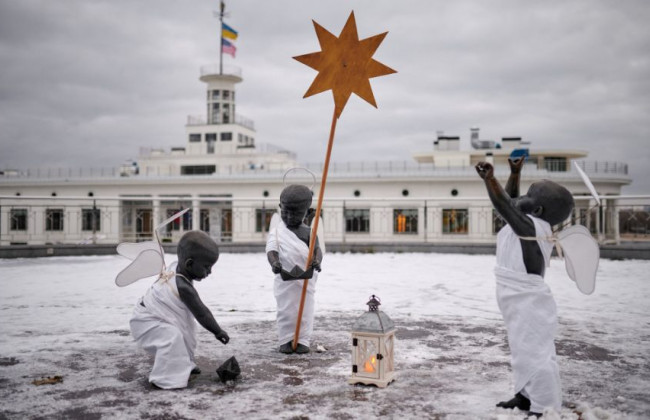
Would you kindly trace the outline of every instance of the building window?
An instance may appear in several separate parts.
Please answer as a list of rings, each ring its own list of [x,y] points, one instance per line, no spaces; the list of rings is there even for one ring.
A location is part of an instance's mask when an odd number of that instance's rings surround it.
[[[210,154],[214,154],[215,150],[215,143],[217,140],[217,133],[206,133],[207,153]]]
[[[188,211],[181,216],[165,226],[167,226],[167,233],[170,233],[172,231],[179,231],[182,227],[184,231],[192,230],[192,211]],[[180,209],[167,209],[166,213],[168,218],[172,217],[176,213],[180,211]]]
[[[345,228],[347,233],[370,233],[369,225],[370,227],[370,213],[369,209],[345,209],[344,214],[345,224]]]
[[[216,172],[216,165],[187,165],[185,166],[181,166],[181,175],[207,175],[212,174]]]
[[[200,142],[201,140],[201,134],[189,134],[189,142]]]
[[[224,103],[223,106],[223,111],[222,122],[223,124],[227,124],[230,123],[230,106],[228,103]]]
[[[232,132],[224,132],[220,134],[220,137],[221,141],[232,141]]]
[[[82,231],[101,231],[100,222],[100,216],[101,214],[100,209],[82,209]]]
[[[269,230],[271,220],[273,216],[276,212],[272,210],[268,209],[255,209],[255,232],[268,232]]]
[[[567,161],[566,157],[544,157],[544,168],[550,172],[567,172]]]
[[[63,231],[64,219],[64,213],[63,209],[47,209],[45,214],[46,218],[45,223],[45,231]]]
[[[201,230],[205,232],[210,232],[210,210],[208,209],[200,209],[200,230]]]
[[[229,100],[230,96],[230,91],[228,90],[223,90],[223,99],[225,100]]]
[[[220,104],[218,103],[213,103],[209,109],[210,123],[213,124],[219,124],[220,120],[219,116]]]
[[[443,209],[443,227],[442,231],[446,234],[468,234],[468,209]]]
[[[212,99],[214,100],[218,100],[220,95],[220,91],[218,90],[212,90]]]
[[[10,214],[10,230],[15,231],[27,231],[27,209],[11,209]]]
[[[394,229],[394,233],[399,234],[418,234],[418,209],[394,209],[393,214]]]
[[[505,221],[499,214],[496,210],[492,209],[492,230],[493,234],[495,234],[499,232],[507,223]]]

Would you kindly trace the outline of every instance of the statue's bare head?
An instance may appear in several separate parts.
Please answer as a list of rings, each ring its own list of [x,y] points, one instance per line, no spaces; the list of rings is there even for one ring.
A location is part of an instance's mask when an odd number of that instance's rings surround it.
[[[212,266],[216,263],[219,257],[219,251],[218,246],[214,240],[203,231],[191,231],[184,234],[181,238],[177,246],[178,266],[177,271],[190,279],[200,280],[206,277],[210,274]]]
[[[574,206],[574,201],[570,192],[564,187],[552,181],[546,180],[533,183],[526,194],[516,199],[515,204],[518,209],[525,213],[546,221],[552,225],[556,225],[562,222],[568,218],[573,210]]]
[[[296,227],[303,223],[303,221],[312,202],[312,191],[307,187],[303,185],[289,185],[283,189],[280,198],[281,217],[283,221],[287,226]]]

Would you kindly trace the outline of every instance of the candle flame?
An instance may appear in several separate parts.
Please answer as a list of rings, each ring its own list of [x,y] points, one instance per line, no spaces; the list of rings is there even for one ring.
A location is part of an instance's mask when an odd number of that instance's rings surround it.
[[[370,360],[365,362],[364,367],[364,369],[365,371],[370,373],[375,372],[376,364],[376,358],[374,355]]]

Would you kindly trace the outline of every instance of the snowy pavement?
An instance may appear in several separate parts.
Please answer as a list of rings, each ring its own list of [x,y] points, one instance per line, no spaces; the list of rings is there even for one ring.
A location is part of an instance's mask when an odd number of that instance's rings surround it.
[[[210,277],[196,285],[200,295],[232,339],[226,347],[199,328],[197,355],[203,374],[193,377],[188,390],[156,391],[146,382],[152,359],[134,345],[127,325],[134,303],[152,282],[147,279],[122,289],[114,285],[114,277],[128,261],[116,256],[0,260],[0,419],[49,418],[247,418],[344,419],[369,418],[524,419],[524,413],[494,408],[495,403],[513,396],[505,330],[496,304],[492,271],[495,257],[446,254],[327,254],[316,291],[316,323],[312,346],[323,344],[326,352],[286,356],[277,352],[272,276],[264,255],[260,254],[223,254]],[[650,261],[632,260],[623,261],[601,260],[595,294],[583,296],[565,274],[563,261],[554,258],[545,278],[557,299],[560,326],[556,343],[564,393],[562,413],[551,413],[548,418],[581,419],[650,418]],[[350,331],[371,293],[383,299],[381,309],[393,319],[398,329],[395,353],[397,380],[384,389],[346,384],[351,370]],[[215,372],[217,366],[234,354],[242,367],[241,379],[222,385]],[[63,381],[49,385],[34,385],[34,381],[59,375]]]

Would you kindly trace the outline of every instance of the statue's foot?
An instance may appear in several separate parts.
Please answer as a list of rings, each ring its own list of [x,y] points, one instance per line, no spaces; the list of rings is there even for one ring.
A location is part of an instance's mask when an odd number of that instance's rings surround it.
[[[296,353],[301,354],[305,354],[310,352],[310,348],[309,347],[299,343],[297,346],[296,351]]]
[[[293,341],[290,341],[280,346],[279,351],[280,353],[289,354],[293,353],[292,342]]]
[[[192,375],[196,375],[201,374],[201,369],[199,367],[195,367],[195,369],[194,367],[190,373]]]
[[[517,393],[514,398],[508,401],[499,402],[496,406],[501,408],[512,409],[517,408],[523,411],[528,411],[530,408],[530,400],[520,393]]]

